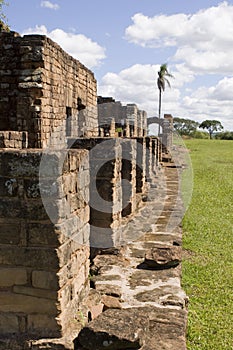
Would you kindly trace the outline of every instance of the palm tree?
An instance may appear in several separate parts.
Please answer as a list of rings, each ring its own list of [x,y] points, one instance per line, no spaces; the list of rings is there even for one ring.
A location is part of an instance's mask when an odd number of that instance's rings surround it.
[[[165,91],[165,88],[166,82],[168,86],[171,87],[169,80],[168,81],[167,77],[172,77],[173,79],[172,73],[171,75],[168,71],[167,64],[162,64],[158,73],[157,85],[159,90],[159,120],[158,137],[160,133],[160,125],[161,113],[162,95],[162,91]]]
[[[3,31],[9,31],[10,29],[8,25],[6,23],[6,17],[2,10],[3,5],[7,5],[8,4],[4,1],[6,0],[0,0],[0,32]]]

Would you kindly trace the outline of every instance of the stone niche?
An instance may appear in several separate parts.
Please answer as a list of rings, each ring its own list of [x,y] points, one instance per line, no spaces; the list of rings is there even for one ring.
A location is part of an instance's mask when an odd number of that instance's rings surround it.
[[[8,349],[7,345],[2,347],[1,338],[10,339],[19,339],[63,338],[70,342],[81,328],[85,316],[84,300],[89,291],[89,212],[89,167],[88,152],[84,150],[70,150],[66,152],[53,152],[45,154],[37,150],[0,150],[0,282],[0,349]],[[9,349],[19,349],[13,346]]]
[[[26,35],[22,37],[14,32],[0,32],[0,123],[2,131],[26,131],[28,135],[28,147],[33,148],[43,148],[52,143],[56,145],[64,143],[65,136],[98,136],[97,100],[96,93],[96,81],[92,72],[78,61],[69,55],[50,39],[42,35]]]

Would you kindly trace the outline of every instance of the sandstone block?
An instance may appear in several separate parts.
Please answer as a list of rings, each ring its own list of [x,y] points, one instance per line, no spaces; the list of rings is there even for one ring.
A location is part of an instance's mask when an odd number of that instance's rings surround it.
[[[51,249],[46,249],[28,248],[18,247],[0,246],[0,264],[6,265],[32,267],[38,269],[43,269],[48,271],[52,271],[57,270],[59,265],[57,256],[55,250]]]
[[[57,295],[56,291],[45,290],[37,288],[26,287],[22,286],[14,286],[13,288],[13,292],[17,294],[20,294],[30,296],[47,299],[56,300]]]
[[[28,332],[30,333],[43,334],[43,337],[48,337],[48,338],[61,336],[61,330],[55,318],[48,315],[42,314],[34,314],[32,315],[28,315]]]
[[[8,313],[0,313],[0,334],[6,334],[17,333],[19,330],[18,318],[16,315]],[[1,346],[0,348],[1,350]]]
[[[19,223],[13,224],[4,223],[0,223],[0,244],[11,244],[15,245],[19,244],[20,240],[20,225]]]
[[[43,298],[41,298],[30,296],[17,294],[13,293],[3,292],[0,295],[0,312],[8,312],[12,313],[16,312],[16,313],[20,312],[28,314],[38,313],[43,314],[47,314],[55,316],[57,315],[57,308],[54,301]]]
[[[185,338],[187,317],[187,312],[183,310],[166,310],[154,307],[144,307],[140,308],[134,308],[117,310],[108,309],[82,329],[74,343],[74,349],[79,350],[81,345],[85,350],[102,350],[107,349],[111,350],[130,349],[156,350],[161,349],[167,350],[176,349],[186,350]]]
[[[36,270],[32,272],[32,283],[33,287],[38,288],[52,290],[58,290],[58,278],[55,272],[42,271],[38,271]]]
[[[9,287],[15,285],[22,285],[27,284],[27,270],[22,268],[8,268],[0,267],[0,287]]]
[[[159,268],[157,269],[169,268],[177,266],[181,261],[182,257],[182,248],[179,246],[158,246],[152,248],[146,253],[145,260],[145,264],[152,268]]]
[[[104,311],[108,309],[122,309],[121,304],[118,298],[107,295],[103,295],[101,299],[101,300],[104,305]]]
[[[58,238],[55,232],[54,231],[54,225],[52,224],[32,223],[27,224],[28,241],[28,245],[31,246],[37,247],[42,246],[50,246],[57,247],[59,243]]]

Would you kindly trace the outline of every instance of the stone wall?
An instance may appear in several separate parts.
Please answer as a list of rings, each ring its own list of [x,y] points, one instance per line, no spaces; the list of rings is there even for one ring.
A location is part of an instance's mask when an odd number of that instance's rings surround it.
[[[29,147],[39,148],[47,146],[52,140],[52,144],[63,143],[66,135],[98,136],[96,81],[92,72],[65,52],[55,43],[44,35],[27,35],[20,37],[16,32],[2,33],[0,35],[0,121],[2,130],[24,131],[28,132]]]
[[[89,209],[88,205],[89,193],[89,164],[87,152],[82,150],[73,150],[65,154],[57,152],[44,155],[40,152],[35,150],[22,151],[18,150],[0,150],[0,157],[0,254],[0,336],[17,336],[36,339],[46,337],[74,337],[73,331],[81,328],[82,322],[80,315],[83,299],[88,295],[89,287]]]
[[[99,127],[105,130],[104,136],[110,136],[110,132],[109,130],[113,119],[116,125],[116,132],[114,136],[137,137],[143,137],[147,135],[147,113],[139,109],[136,104],[128,104],[123,106],[120,101],[116,101],[112,98],[108,97],[104,97],[98,96],[98,113]]]
[[[122,222],[127,222],[124,218],[135,214],[137,208],[143,196],[147,190],[147,183],[153,175],[152,163],[155,167],[157,163],[157,143],[154,143],[154,149],[152,153],[152,140],[149,138],[122,138],[94,138],[89,139],[70,139],[69,143],[72,148],[89,150],[90,170],[90,222],[91,226],[90,231],[90,242],[92,247],[97,248],[108,248],[119,247],[121,240],[121,228]]]
[[[14,148],[18,149],[27,148],[28,146],[28,136],[27,132],[11,131],[0,131],[0,148]]]
[[[73,349],[72,341],[86,322],[102,311],[104,303],[100,301],[98,291],[91,289],[90,264],[96,254],[120,252],[120,246],[136,239],[134,227],[129,225],[130,233],[125,236],[123,230],[131,221],[146,200],[150,182],[158,168],[162,149],[159,139],[147,137],[147,115],[134,104],[123,105],[110,98],[99,98],[99,121],[97,115],[96,82],[93,73],[61,49],[56,43],[42,35],[28,35],[21,37],[16,32],[0,33],[0,121],[1,125],[0,138],[0,338],[0,350],[44,349]],[[166,142],[170,144],[170,137],[166,134]],[[103,137],[97,137],[100,132]],[[97,300],[94,296],[97,291]]]

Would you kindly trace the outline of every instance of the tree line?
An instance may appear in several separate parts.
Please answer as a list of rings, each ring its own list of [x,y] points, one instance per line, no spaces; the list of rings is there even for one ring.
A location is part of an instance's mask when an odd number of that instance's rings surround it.
[[[220,121],[216,120],[205,120],[200,123],[190,119],[181,118],[175,117],[173,120],[174,129],[181,135],[196,138],[208,138],[213,139],[211,138],[220,139],[233,140],[233,132],[231,131],[222,131],[223,127]],[[200,129],[204,129],[201,132]]]

